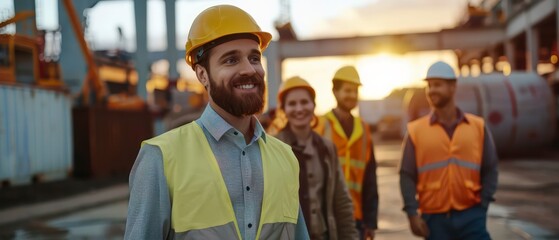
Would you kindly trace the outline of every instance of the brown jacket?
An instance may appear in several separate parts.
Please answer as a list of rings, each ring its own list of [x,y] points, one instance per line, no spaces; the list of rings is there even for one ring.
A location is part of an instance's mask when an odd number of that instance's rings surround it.
[[[353,214],[353,205],[346,186],[341,167],[338,161],[337,151],[333,143],[328,140],[323,138],[314,132],[312,132],[312,141],[322,160],[322,169],[326,169],[325,174],[325,196],[309,196],[308,189],[306,164],[303,163],[307,156],[302,154],[302,149],[296,146],[296,139],[287,125],[286,127],[277,134],[276,137],[291,146],[299,162],[300,168],[300,184],[299,197],[302,210],[307,226],[311,226],[310,222],[310,197],[322,197],[325,208],[324,216],[326,217],[325,222],[327,222],[329,239],[332,240],[338,239],[342,240],[351,239],[358,239],[358,235]]]

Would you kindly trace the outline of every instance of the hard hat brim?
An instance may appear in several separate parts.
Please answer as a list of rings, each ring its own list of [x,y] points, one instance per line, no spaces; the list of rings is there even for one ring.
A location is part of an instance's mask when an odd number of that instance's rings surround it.
[[[333,82],[337,81],[345,83],[354,84],[360,86],[362,86],[362,83],[361,82],[357,82],[353,80],[349,80],[345,79],[334,78],[332,81]]]
[[[450,81],[454,81],[458,80],[456,78],[452,78],[438,77],[428,77],[430,78],[425,78],[424,81],[435,80],[441,80]]]
[[[268,46],[271,41],[272,37],[271,33],[266,32],[262,31],[260,32],[244,32],[232,34],[225,35],[216,39],[217,40],[218,39],[225,38],[232,35],[243,34],[252,34],[256,36],[259,40],[259,46],[261,51],[264,52]],[[192,54],[200,48],[207,44],[208,44],[208,42],[204,42],[193,46],[187,51],[185,55],[185,59],[187,64],[192,67],[194,63]],[[216,45],[222,44],[228,41],[224,41]],[[234,40],[235,39],[231,39],[230,41]]]

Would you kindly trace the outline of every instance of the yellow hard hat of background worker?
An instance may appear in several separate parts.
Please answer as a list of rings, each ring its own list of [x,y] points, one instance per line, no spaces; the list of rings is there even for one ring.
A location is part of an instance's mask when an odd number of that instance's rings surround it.
[[[358,73],[354,66],[344,66],[337,71],[334,76],[333,81],[339,80],[356,84],[361,85],[360,78]]]
[[[313,100],[315,99],[315,91],[306,80],[298,76],[295,76],[288,79],[281,84],[279,89],[278,96],[278,102],[281,104],[282,99],[285,94],[290,90],[297,88],[303,88],[309,91]]]
[[[195,19],[190,29],[187,41],[185,46],[186,50],[186,61],[188,65],[193,66],[195,63],[192,54],[200,47],[215,40],[228,35],[243,33],[253,34],[258,37],[261,51],[264,51],[268,45],[272,37],[270,33],[261,31],[260,28],[251,16],[240,8],[230,5],[218,5],[209,8],[200,13]]]

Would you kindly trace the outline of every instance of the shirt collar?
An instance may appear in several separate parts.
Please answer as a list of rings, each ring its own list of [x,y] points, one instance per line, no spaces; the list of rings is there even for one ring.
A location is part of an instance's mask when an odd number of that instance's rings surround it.
[[[469,123],[468,119],[466,118],[464,113],[460,108],[456,107],[457,119],[456,123],[457,122],[458,123],[462,122]],[[439,122],[437,115],[432,111],[431,110],[430,117],[430,125],[432,125]]]
[[[229,131],[238,131],[221,117],[211,106],[212,105],[208,104],[199,119],[199,121],[204,128],[208,131],[213,138],[219,141],[223,135],[224,135]],[[266,135],[264,129],[256,117],[252,116],[253,121],[255,122],[255,126],[254,133],[252,141],[256,141],[260,136],[266,143]]]

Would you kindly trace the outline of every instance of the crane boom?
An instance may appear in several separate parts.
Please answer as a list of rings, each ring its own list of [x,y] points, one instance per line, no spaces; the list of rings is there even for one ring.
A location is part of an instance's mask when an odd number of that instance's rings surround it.
[[[97,103],[102,102],[106,94],[98,75],[98,69],[97,65],[84,37],[83,31],[81,27],[72,0],[62,0],[63,3],[70,20],[73,29],[77,40],[78,40],[80,47],[88,66],[88,73],[86,77],[86,81],[82,90],[85,104],[89,104],[89,87],[92,86],[95,94]]]

